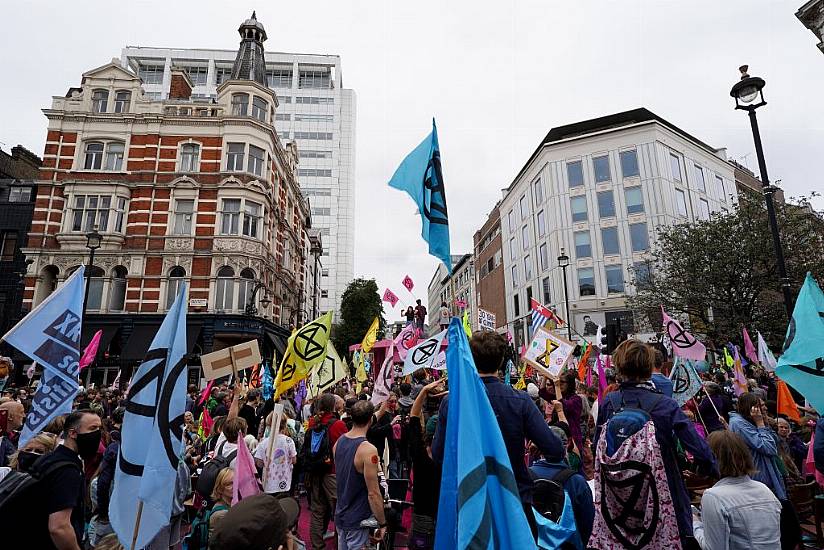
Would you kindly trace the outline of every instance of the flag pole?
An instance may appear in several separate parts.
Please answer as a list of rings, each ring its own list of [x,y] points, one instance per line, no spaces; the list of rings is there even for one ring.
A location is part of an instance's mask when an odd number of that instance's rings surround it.
[[[702,382],[702,389],[704,392],[707,398],[711,404],[718,418],[726,425],[726,421],[724,421],[722,416],[715,405],[707,391],[705,387]]]
[[[139,499],[138,505],[134,528],[132,541],[131,546],[131,550],[135,550],[137,538],[138,538],[139,530],[143,508],[143,501]]]
[[[263,483],[264,489],[268,479],[271,466],[275,439],[279,433],[282,418],[283,404],[276,404],[272,414],[273,414],[269,438],[269,447],[267,451]]]

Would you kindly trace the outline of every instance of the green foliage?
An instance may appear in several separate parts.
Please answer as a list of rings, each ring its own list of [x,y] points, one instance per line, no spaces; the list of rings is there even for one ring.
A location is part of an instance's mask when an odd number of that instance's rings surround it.
[[[787,324],[770,227],[763,196],[742,196],[738,208],[731,212],[713,216],[710,220],[661,227],[647,262],[652,275],[647,279],[637,272],[633,276],[637,294],[627,301],[638,319],[647,319],[656,331],[660,325],[660,308],[662,304],[669,314],[688,314],[695,333],[704,333],[711,343],[722,345],[728,341],[742,343],[741,328],[745,325],[750,331],[759,330],[773,347],[779,347],[785,333]],[[791,291],[796,296],[808,270],[820,281],[824,271],[824,223],[804,199],[798,204],[776,205],[776,211]]]
[[[341,322],[333,326],[332,338],[337,350],[341,355],[348,354],[349,346],[361,342],[367,330],[376,316],[380,316],[379,340],[385,328],[385,321],[383,317],[383,307],[375,279],[367,279],[359,278],[353,280],[348,286],[342,297],[340,312]]]

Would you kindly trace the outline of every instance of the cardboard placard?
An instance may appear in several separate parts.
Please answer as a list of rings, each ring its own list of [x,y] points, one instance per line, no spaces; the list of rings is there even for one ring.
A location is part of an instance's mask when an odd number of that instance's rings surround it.
[[[575,345],[562,338],[554,335],[540,327],[535,333],[532,341],[522,356],[525,361],[534,367],[543,375],[550,378],[557,378],[561,370],[574,350]]]
[[[213,380],[231,374],[236,371],[247,369],[261,362],[261,357],[259,347],[257,340],[253,340],[207,354],[201,356],[201,362],[204,374],[205,380]],[[234,359],[234,369],[232,364]]]

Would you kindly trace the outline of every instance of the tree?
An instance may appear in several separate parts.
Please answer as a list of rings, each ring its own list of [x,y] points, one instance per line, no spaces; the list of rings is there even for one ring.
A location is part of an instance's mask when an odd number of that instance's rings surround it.
[[[780,347],[787,325],[769,223],[763,199],[756,195],[741,197],[737,208],[731,212],[714,215],[708,220],[661,227],[643,269],[633,269],[633,283],[637,293],[627,301],[639,319],[645,317],[656,330],[661,326],[660,305],[672,315],[688,315],[694,332],[703,333],[716,347],[729,341],[741,343],[742,326],[761,331],[772,347]],[[802,198],[800,202],[775,205],[791,290],[796,297],[807,271],[819,280],[824,271],[824,222],[812,209],[807,199]]]
[[[383,307],[375,279],[369,279],[357,278],[349,284],[342,297],[340,311],[341,322],[333,326],[332,337],[334,345],[341,355],[348,354],[349,345],[360,343],[369,327],[376,316],[380,317],[379,340],[386,326],[383,317]]]

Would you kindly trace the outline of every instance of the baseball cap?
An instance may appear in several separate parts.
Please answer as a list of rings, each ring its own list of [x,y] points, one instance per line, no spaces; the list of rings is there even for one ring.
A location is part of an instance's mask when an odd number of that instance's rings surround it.
[[[272,495],[266,493],[245,498],[230,508],[218,525],[210,542],[210,549],[219,550],[238,550],[252,548],[276,548],[286,544],[287,532],[297,521],[300,509],[298,503],[292,498],[279,499]]]

